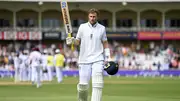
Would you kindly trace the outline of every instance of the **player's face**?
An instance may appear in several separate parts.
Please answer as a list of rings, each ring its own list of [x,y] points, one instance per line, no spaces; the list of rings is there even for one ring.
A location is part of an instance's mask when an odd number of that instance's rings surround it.
[[[92,24],[96,23],[97,21],[97,14],[95,13],[89,13],[88,18],[89,18],[89,22]]]

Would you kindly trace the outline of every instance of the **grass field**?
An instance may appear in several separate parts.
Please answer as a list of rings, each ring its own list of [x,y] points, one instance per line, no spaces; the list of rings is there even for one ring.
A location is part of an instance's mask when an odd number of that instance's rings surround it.
[[[167,77],[163,78],[158,77],[154,78],[146,78],[140,77],[136,78],[130,77],[120,77],[118,78],[114,77],[110,78],[106,77],[105,80],[105,86],[103,90],[103,101],[180,101],[180,78],[176,77],[177,78],[171,78]],[[77,101],[77,97],[76,87],[77,81],[78,79],[73,77],[69,77],[64,79],[64,80],[61,84],[57,84],[56,81],[54,81],[50,83],[45,82],[42,87],[37,89],[34,85],[33,87],[30,83],[20,83],[14,84],[12,79],[0,79],[0,101]],[[89,91],[89,95],[92,95],[91,94],[91,88]],[[89,101],[90,101],[90,96],[89,97]]]

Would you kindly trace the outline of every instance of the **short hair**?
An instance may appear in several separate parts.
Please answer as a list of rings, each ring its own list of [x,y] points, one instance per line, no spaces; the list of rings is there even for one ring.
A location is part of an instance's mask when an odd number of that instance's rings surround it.
[[[96,13],[98,17],[100,15],[99,11],[95,8],[93,8],[89,10],[88,13],[88,14],[92,13]]]

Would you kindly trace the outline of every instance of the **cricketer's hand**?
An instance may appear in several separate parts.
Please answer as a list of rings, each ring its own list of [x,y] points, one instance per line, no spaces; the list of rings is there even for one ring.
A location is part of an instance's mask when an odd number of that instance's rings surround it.
[[[67,37],[66,40],[66,44],[69,45],[70,45],[74,42],[75,38],[73,37]]]
[[[104,64],[106,64],[111,61],[113,60],[109,57],[111,56],[107,56],[106,58],[105,56]]]

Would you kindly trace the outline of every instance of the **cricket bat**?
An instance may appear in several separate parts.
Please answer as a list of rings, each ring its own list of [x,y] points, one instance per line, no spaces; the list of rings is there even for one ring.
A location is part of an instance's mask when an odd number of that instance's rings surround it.
[[[71,36],[72,32],[72,27],[70,18],[68,6],[67,1],[61,1],[61,7],[62,13],[64,24],[65,29],[66,33],[67,35],[68,33],[68,37],[73,37]],[[74,45],[73,44],[75,43],[72,43],[71,46],[71,50],[74,50]]]

